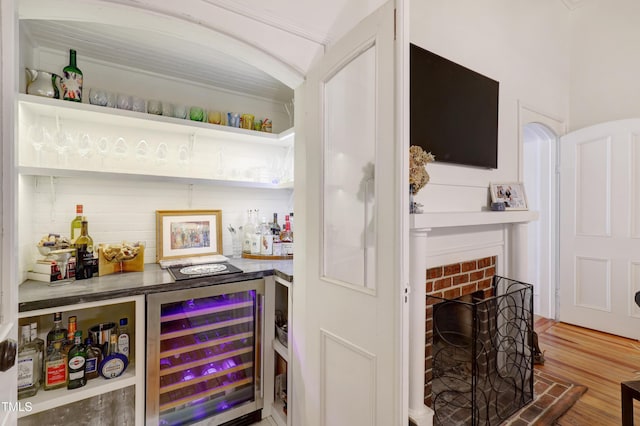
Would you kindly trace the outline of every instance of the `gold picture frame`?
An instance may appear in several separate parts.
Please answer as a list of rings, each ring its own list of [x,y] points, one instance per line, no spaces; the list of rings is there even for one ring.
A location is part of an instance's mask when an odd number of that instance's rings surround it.
[[[525,192],[524,185],[522,182],[512,182],[510,183],[491,183],[490,186],[491,199],[492,203],[501,202],[505,203],[505,210],[528,210],[528,205]]]
[[[157,250],[156,261],[181,258],[222,254],[222,210],[156,210],[156,240]]]

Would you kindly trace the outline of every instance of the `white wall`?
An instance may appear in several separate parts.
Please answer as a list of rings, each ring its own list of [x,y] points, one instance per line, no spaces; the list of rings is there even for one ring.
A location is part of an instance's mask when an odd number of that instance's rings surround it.
[[[232,251],[231,235],[227,228],[230,224],[237,228],[245,223],[247,209],[260,209],[260,215],[270,219],[276,211],[280,222],[284,222],[284,215],[294,210],[292,190],[272,190],[197,184],[193,185],[169,182],[164,183],[113,179],[87,178],[80,179],[39,177],[28,176],[22,178],[20,184],[20,208],[31,220],[19,220],[20,250],[20,272],[26,271],[38,257],[35,243],[44,235],[51,233],[69,235],[70,222],[75,216],[75,204],[83,204],[89,225],[89,232],[95,243],[108,243],[145,241],[145,263],[155,263],[156,235],[155,210],[221,209],[222,215],[223,254],[230,256]]]
[[[571,15],[571,53],[570,130],[575,130],[602,122],[640,116],[640,80],[637,73],[640,68],[640,57],[637,50],[640,45],[640,31],[637,26],[640,16],[640,3],[636,0],[608,0],[597,2],[588,2],[586,6],[576,9]]]
[[[532,106],[538,110],[562,119],[568,115],[569,94],[569,10],[558,0],[527,1],[523,0],[489,0],[480,2],[472,0],[421,0],[411,2],[411,42],[500,82],[499,117],[499,161],[497,170],[490,170],[450,165],[434,163],[427,166],[432,181],[416,196],[416,201],[425,205],[425,211],[477,211],[488,205],[488,186],[491,181],[515,181],[523,179],[518,166],[522,154],[518,141],[519,132],[518,103]]]

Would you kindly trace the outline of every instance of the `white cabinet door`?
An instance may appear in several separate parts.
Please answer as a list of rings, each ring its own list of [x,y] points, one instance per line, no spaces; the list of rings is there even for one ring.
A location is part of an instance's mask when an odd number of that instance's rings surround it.
[[[0,334],[0,342],[10,338],[15,341],[17,337],[17,296],[15,243],[15,212],[14,157],[14,138],[15,98],[17,90],[16,71],[17,21],[15,1],[11,0],[3,0],[0,4],[0,72],[0,128],[1,142],[0,171],[2,186],[0,205]],[[0,410],[0,425],[11,425],[16,423],[16,415],[19,408],[16,403],[17,393],[17,375],[15,366],[5,372],[0,372]]]
[[[402,171],[404,156],[409,156],[396,132],[396,91],[397,87],[396,56],[401,40],[394,40],[394,2],[390,1],[363,20],[343,38],[331,46],[309,74],[303,87],[296,92],[296,102],[303,121],[296,123],[296,250],[294,264],[297,285],[294,293],[292,330],[293,336],[294,371],[292,425],[406,425],[407,418],[402,419],[402,311],[401,245],[404,220],[408,220],[408,209],[403,207],[402,182],[408,182]]]
[[[560,162],[561,166],[560,183],[560,279],[559,320],[566,322],[635,339],[640,338],[640,308],[634,304],[634,295],[640,288],[640,120],[634,119],[605,123],[579,130],[562,137],[560,143]]]

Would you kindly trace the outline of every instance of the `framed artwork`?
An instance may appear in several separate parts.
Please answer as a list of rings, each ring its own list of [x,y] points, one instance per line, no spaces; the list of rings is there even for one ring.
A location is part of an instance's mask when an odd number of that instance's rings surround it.
[[[222,228],[221,210],[157,210],[156,215],[156,227],[157,261],[171,259],[222,254]]]
[[[521,182],[516,183],[491,183],[490,185],[491,199],[492,203],[499,202],[504,202],[506,210],[528,210],[528,207],[525,193],[524,186]]]

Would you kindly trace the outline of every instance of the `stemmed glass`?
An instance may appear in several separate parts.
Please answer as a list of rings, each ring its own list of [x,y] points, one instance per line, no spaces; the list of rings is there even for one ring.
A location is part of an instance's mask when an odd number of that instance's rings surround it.
[[[86,160],[90,157],[93,146],[93,142],[90,137],[89,133],[83,133],[80,137],[78,141],[77,148],[79,154],[82,159]]]
[[[63,167],[67,165],[67,158],[66,154],[70,149],[72,145],[73,141],[72,135],[68,132],[61,129],[59,129],[56,134],[54,140],[54,147],[58,155],[58,164]]]
[[[96,145],[97,151],[101,158],[101,170],[104,170],[104,160],[108,153],[109,147],[109,143],[108,138],[103,136],[96,142]]]
[[[47,140],[49,136],[48,133],[44,127],[38,124],[34,124],[29,127],[28,133],[28,137],[29,141],[33,147],[36,152],[36,158],[37,166],[41,166],[42,151],[48,141]]]

